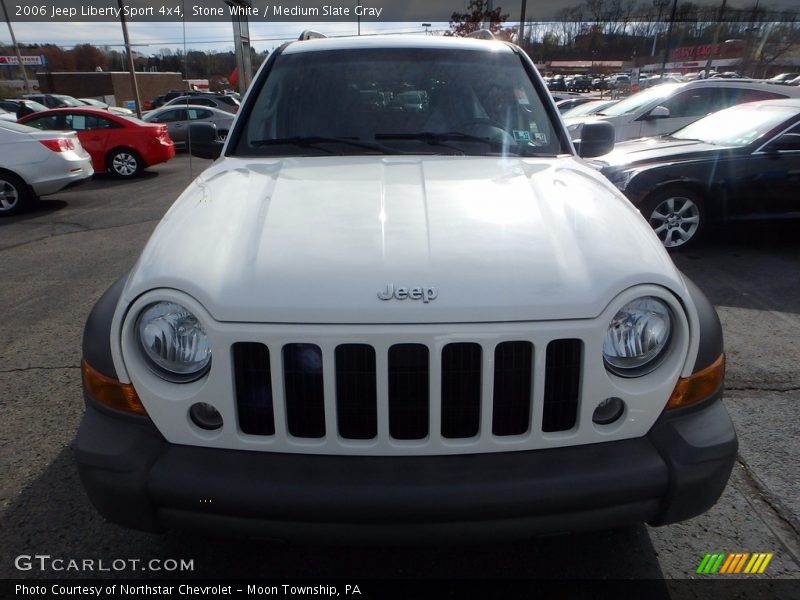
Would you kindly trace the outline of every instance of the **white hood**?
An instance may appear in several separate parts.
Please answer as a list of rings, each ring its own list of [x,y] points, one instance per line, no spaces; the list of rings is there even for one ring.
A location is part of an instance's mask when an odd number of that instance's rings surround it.
[[[361,156],[278,159],[225,159],[202,174],[174,204],[154,233],[128,281],[123,300],[129,302],[148,289],[177,288],[193,296],[219,321],[286,323],[406,323],[528,321],[596,317],[617,293],[637,283],[656,283],[680,292],[684,285],[669,256],[635,209],[601,176],[572,157],[545,159],[450,157]],[[379,300],[378,293],[388,285],[437,288],[436,300]]]

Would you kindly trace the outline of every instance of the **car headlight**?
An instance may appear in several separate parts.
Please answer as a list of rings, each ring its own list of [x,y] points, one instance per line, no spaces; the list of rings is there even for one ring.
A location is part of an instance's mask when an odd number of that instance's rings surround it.
[[[644,375],[657,368],[666,353],[672,332],[672,314],[667,304],[658,298],[646,296],[634,300],[626,304],[613,318],[607,330],[603,345],[603,355],[607,369],[616,374],[625,377],[636,377]]]
[[[206,373],[210,366],[211,358],[211,344],[205,330],[196,317],[188,310],[175,302],[157,302],[146,307],[139,315],[135,327],[138,343],[152,370],[162,378],[178,383],[194,381]]]

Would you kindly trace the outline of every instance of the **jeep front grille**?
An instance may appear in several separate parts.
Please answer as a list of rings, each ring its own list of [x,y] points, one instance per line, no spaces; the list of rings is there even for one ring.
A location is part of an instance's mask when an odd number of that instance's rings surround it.
[[[534,412],[533,383],[536,377],[545,377],[539,432],[564,432],[576,427],[579,401],[582,364],[582,341],[575,339],[559,339],[547,343],[544,373],[534,373],[535,353],[540,350],[528,341],[498,342],[489,353],[484,345],[469,342],[444,344],[437,356],[427,344],[407,343],[391,345],[383,355],[386,364],[381,365],[374,347],[366,343],[337,344],[328,365],[319,346],[307,343],[289,343],[271,354],[264,343],[233,343],[232,352],[239,431],[252,436],[274,436],[276,428],[285,430],[292,438],[317,439],[332,435],[347,440],[373,440],[379,437],[380,414],[388,415],[388,438],[400,441],[420,441],[435,436],[445,440],[464,440],[479,437],[482,430],[504,439],[529,433]],[[493,378],[488,387],[483,379],[487,372]],[[286,424],[275,421],[282,414]],[[326,411],[336,416],[326,419]],[[493,361],[486,366],[487,355]]]

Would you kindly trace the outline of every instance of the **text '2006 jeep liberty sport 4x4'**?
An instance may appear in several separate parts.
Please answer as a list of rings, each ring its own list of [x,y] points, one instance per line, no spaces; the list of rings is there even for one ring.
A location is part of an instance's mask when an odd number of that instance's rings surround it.
[[[134,267],[99,300],[86,325],[83,369],[87,409],[75,443],[81,478],[95,507],[113,522],[144,530],[197,529],[297,540],[402,540],[499,538],[610,527],[637,522],[665,524],[696,516],[714,504],[727,482],[736,453],[736,435],[721,400],[724,362],[720,322],[705,296],[677,270],[653,231],[622,194],[578,157],[544,85],[526,54],[511,44],[473,39],[399,36],[296,41],[275,51],[256,77],[219,158],[188,187],[162,220]],[[609,151],[614,135],[601,125],[585,129],[579,154],[589,156]]]

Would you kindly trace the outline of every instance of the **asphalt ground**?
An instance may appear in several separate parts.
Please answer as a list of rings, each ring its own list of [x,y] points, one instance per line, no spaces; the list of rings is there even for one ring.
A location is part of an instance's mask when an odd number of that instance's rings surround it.
[[[98,174],[90,183],[45,199],[36,211],[0,221],[0,486],[0,578],[93,577],[98,573],[17,570],[13,559],[24,553],[66,558],[193,559],[194,571],[169,575],[178,577],[389,578],[698,578],[696,567],[706,552],[775,552],[764,578],[800,578],[800,462],[800,239],[797,221],[731,225],[711,233],[697,249],[674,256],[677,263],[706,293],[718,308],[725,330],[728,357],[727,404],[740,436],[740,457],[724,495],[710,512],[684,523],[658,528],[644,526],[505,544],[403,548],[358,548],[344,540],[337,547],[310,547],[241,540],[218,540],[178,533],[154,535],[127,530],[104,521],[92,508],[79,482],[70,447],[83,410],[79,369],[82,328],[90,309],[106,288],[132,265],[161,216],[192,178],[188,156],[180,155],[168,164],[149,169],[140,180],[124,181]],[[132,577],[168,575],[125,570],[103,576]],[[210,163],[192,158],[192,172],[196,175]]]

